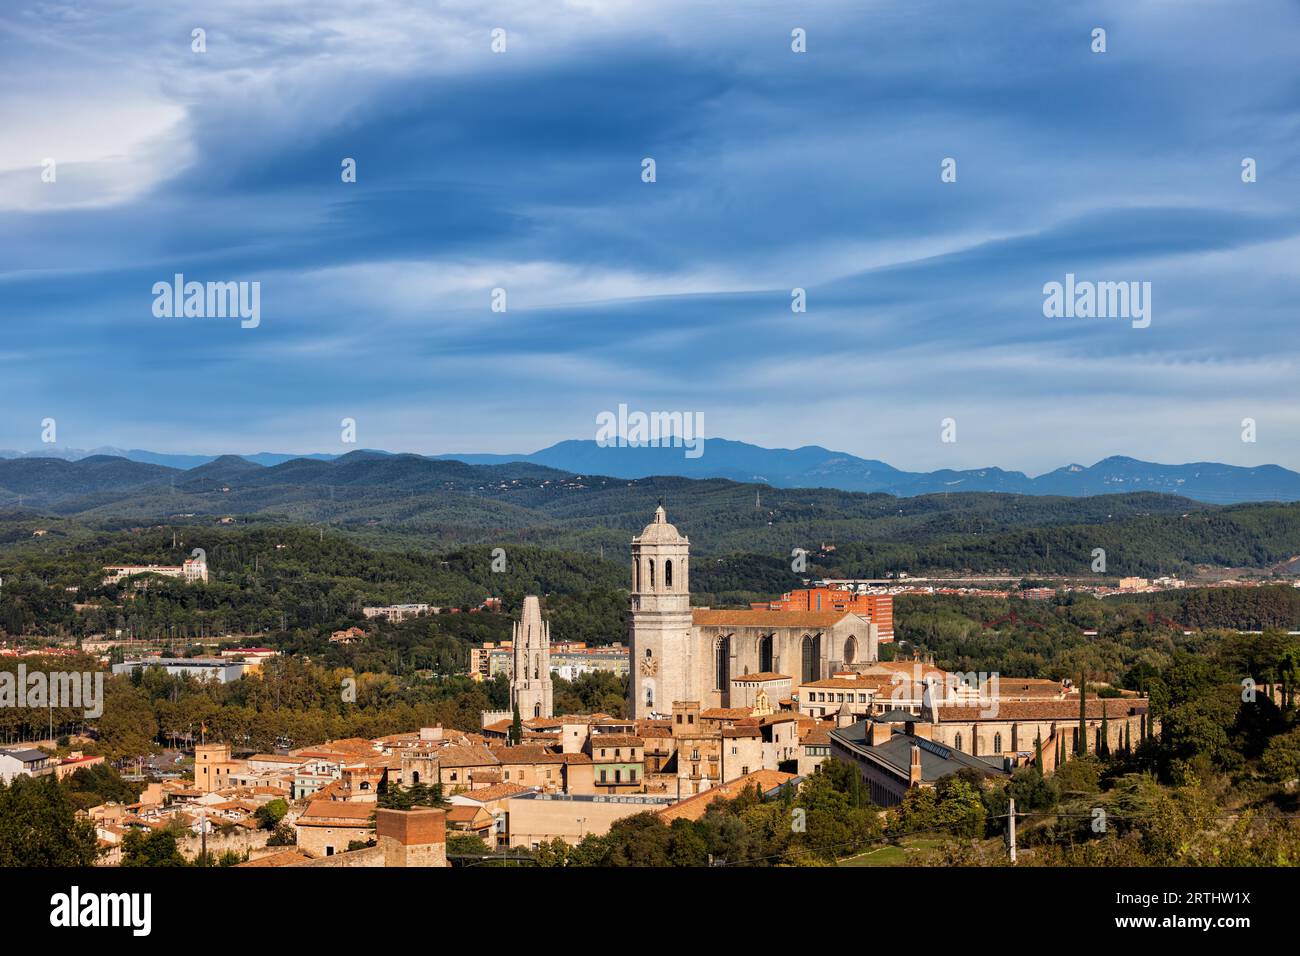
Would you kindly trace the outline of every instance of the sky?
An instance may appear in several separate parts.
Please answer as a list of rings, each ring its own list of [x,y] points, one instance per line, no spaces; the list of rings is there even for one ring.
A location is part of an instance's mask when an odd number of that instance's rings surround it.
[[[567,438],[595,438],[598,414],[617,409],[702,413],[705,434],[780,448],[816,444],[912,470],[998,466],[1034,473],[1111,456],[1300,467],[1296,302],[1300,301],[1300,5],[1289,2],[906,2],[726,3],[655,1],[234,0],[217,4],[11,0],[0,24],[0,447],[32,451],[53,433],[58,447],[114,446],[176,453],[343,452],[363,447],[423,453],[530,452]],[[180,273],[187,281],[260,283],[260,323],[245,329],[236,317],[156,316],[154,286]],[[1044,284],[1077,281],[1150,283],[1150,326],[1137,329],[1127,317],[1046,317]],[[792,311],[793,289],[806,290],[806,312]],[[505,290],[506,311],[492,311],[493,289]],[[343,182],[343,160],[355,160],[356,182]]]

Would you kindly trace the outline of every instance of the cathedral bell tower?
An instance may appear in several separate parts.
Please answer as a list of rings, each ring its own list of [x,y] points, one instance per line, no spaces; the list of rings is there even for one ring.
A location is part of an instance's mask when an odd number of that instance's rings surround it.
[[[674,700],[699,700],[690,680],[694,672],[691,635],[692,629],[689,588],[689,540],[667,521],[665,509],[660,505],[655,512],[653,521],[632,539],[632,590],[631,594],[629,712],[635,718],[671,713]]]

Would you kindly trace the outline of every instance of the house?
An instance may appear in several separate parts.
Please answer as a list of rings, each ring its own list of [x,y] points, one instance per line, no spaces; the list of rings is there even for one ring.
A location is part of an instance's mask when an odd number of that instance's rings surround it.
[[[9,785],[19,776],[36,777],[54,773],[56,769],[51,765],[49,755],[39,750],[28,748],[0,748],[0,780]]]

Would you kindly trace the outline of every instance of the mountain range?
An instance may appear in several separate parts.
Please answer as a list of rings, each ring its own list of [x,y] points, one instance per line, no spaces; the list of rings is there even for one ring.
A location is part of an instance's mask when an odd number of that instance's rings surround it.
[[[170,475],[169,482],[253,473],[252,469],[277,467],[296,461],[332,462],[340,459],[415,458],[474,466],[533,465],[570,475],[596,475],[628,479],[668,476],[698,479],[720,478],[781,488],[825,488],[908,497],[939,493],[979,492],[1076,497],[1137,492],[1166,493],[1215,504],[1300,500],[1300,474],[1276,465],[1245,467],[1212,462],[1161,464],[1121,456],[1109,457],[1092,465],[1070,464],[1035,477],[997,467],[921,472],[903,471],[884,462],[810,445],[795,449],[770,449],[742,442],[716,438],[706,440],[703,456],[688,459],[680,447],[603,447],[591,440],[567,440],[529,454],[489,454],[473,453],[416,456],[377,451],[354,452],[341,456],[322,453],[299,455],[266,452],[242,456],[173,455],[138,449],[99,448],[89,451],[54,449],[29,452],[0,451],[0,458],[15,462],[36,460],[93,461],[82,476],[90,483],[81,490],[105,490],[98,484],[111,477],[114,466],[103,458],[163,467],[154,477]],[[0,491],[24,492],[4,479],[14,472],[0,468]],[[43,473],[39,468],[26,472],[33,477]],[[26,484],[31,494],[40,489]]]

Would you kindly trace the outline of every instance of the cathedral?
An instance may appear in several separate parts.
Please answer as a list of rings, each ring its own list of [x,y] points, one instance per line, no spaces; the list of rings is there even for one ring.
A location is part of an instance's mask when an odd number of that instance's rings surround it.
[[[698,701],[703,709],[738,706],[739,699],[733,702],[733,680],[754,675],[788,675],[798,685],[878,660],[879,626],[849,611],[756,610],[713,610],[690,608],[689,540],[668,522],[662,504],[641,534],[632,539],[629,712],[635,719],[670,714],[675,701]]]

